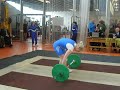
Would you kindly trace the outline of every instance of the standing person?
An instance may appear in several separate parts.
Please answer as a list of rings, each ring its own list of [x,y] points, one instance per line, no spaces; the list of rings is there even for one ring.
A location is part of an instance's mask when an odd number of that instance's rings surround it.
[[[30,32],[29,36],[31,33],[32,41],[32,46],[38,45],[37,44],[37,37],[38,31],[37,33],[38,29],[38,28],[35,24],[35,22],[32,22],[32,24],[29,28],[28,31]]]
[[[88,28],[89,36],[92,36],[92,32],[95,32],[96,28],[96,25],[94,20],[93,20],[88,24]]]
[[[78,27],[77,22],[73,22],[72,29],[72,38],[71,39],[75,41],[76,43],[77,41],[77,37]]]
[[[24,40],[28,39],[27,38],[27,29],[28,25],[26,20],[24,20],[23,28],[24,34]]]
[[[102,20],[100,21],[99,22],[99,26],[98,26],[100,37],[104,38],[105,36],[106,26],[104,21]]]
[[[96,25],[94,20],[91,20],[88,25],[88,36],[91,37],[93,32],[95,32],[96,28]],[[95,46],[97,44],[94,42],[90,42],[91,47],[92,46]],[[94,49],[93,47],[92,49]]]

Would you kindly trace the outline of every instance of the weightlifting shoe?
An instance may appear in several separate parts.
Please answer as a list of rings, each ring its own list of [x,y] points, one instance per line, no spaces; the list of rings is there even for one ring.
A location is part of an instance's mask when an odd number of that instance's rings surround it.
[[[33,45],[32,43],[32,47],[35,47],[34,43]]]
[[[35,44],[36,47],[38,47],[38,44]]]
[[[73,70],[68,68],[69,69],[69,73],[72,73]]]

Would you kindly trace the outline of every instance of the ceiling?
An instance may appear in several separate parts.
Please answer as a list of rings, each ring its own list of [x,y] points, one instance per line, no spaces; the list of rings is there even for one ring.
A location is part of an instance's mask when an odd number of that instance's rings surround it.
[[[23,0],[23,2],[24,6],[25,6],[35,9],[42,9],[43,7],[43,2],[42,2],[38,0]],[[6,0],[8,1],[12,1],[18,3],[20,3],[20,0]]]
[[[46,9],[48,10],[46,11],[70,11],[73,7],[73,0],[45,0],[51,2],[50,3],[46,3],[47,5]],[[44,0],[23,0],[24,4],[24,6],[25,6],[38,10],[42,10],[43,8],[43,2]],[[116,5],[115,7],[116,3],[115,5],[115,1],[117,4],[118,11],[120,11],[120,0],[110,0],[112,1],[114,5],[113,4],[115,10]],[[90,3],[90,8],[91,12],[93,10],[95,10],[94,5],[97,5],[93,3],[100,0],[90,0],[91,5]],[[77,12],[79,10],[80,0],[76,0],[77,2],[77,7],[76,5],[77,10],[76,8]],[[20,0],[6,0],[8,1],[12,1],[18,3],[20,3]]]
[[[51,2],[50,3],[46,3],[47,7],[46,6],[47,11],[67,11],[73,8],[73,0],[45,0]],[[44,0],[23,0],[24,4],[24,6],[25,6],[36,9],[37,10],[42,10],[43,8],[43,2]],[[18,3],[20,3],[20,0],[6,0],[8,1],[12,1]],[[77,10],[79,10],[79,6],[80,0],[77,0]]]

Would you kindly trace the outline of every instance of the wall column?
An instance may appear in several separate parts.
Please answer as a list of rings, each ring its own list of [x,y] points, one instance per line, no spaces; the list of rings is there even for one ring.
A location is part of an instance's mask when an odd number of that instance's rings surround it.
[[[23,41],[24,41],[23,30],[23,2],[24,1],[20,0],[20,9],[21,13],[20,14],[20,40]]]
[[[80,38],[79,36],[78,41],[83,41],[84,45],[86,44],[87,35],[88,31],[87,26],[89,19],[90,5],[90,0],[81,0],[80,7],[79,11],[80,9],[80,15],[81,19],[80,24]]]
[[[110,0],[106,0],[106,17],[105,21],[107,29],[106,32],[107,37],[109,35],[109,31],[110,19],[110,13],[111,15],[110,10]]]
[[[43,27],[42,30],[42,43],[45,43],[46,33],[46,0],[44,0],[43,7],[43,14],[42,27]]]
[[[73,0],[73,23],[75,21],[76,13],[76,0]]]

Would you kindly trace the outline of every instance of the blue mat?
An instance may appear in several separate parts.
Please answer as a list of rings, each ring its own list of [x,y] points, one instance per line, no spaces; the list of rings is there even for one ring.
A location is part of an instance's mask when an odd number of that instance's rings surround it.
[[[41,50],[38,50],[24,54],[20,55],[17,55],[10,57],[2,59],[0,59],[0,69],[2,69],[9,66],[10,65],[23,61],[27,59],[32,58],[38,56],[54,57],[58,57],[59,58],[54,51],[49,51]],[[82,60],[94,61],[103,62],[120,63],[120,57],[118,56],[110,56],[98,55],[84,54],[76,54],[80,56]]]

